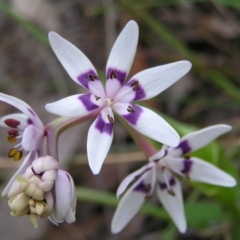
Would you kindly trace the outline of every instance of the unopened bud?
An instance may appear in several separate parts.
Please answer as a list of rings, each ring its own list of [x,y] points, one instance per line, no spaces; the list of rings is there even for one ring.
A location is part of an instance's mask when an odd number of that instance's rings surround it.
[[[11,210],[11,215],[16,217],[25,215],[25,214],[29,213],[29,207],[28,202],[29,204],[30,197],[25,194],[25,193],[21,193],[11,198],[8,202],[8,204]]]

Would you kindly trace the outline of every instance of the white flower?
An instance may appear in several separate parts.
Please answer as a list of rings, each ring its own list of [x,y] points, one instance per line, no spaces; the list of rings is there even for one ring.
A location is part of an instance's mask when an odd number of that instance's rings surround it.
[[[23,162],[18,170],[9,182],[2,194],[3,195],[7,194],[14,180],[16,175],[21,175],[27,168],[32,162],[35,159],[36,155],[41,156],[43,148],[43,143],[45,132],[45,128],[43,124],[33,109],[29,105],[17,98],[1,93],[0,94],[0,100],[9,104],[19,109],[22,113],[9,114],[0,118],[0,126],[9,128],[8,133],[7,139],[10,143],[14,143],[19,141],[9,152],[9,157],[13,157],[17,161],[21,159],[23,150],[28,153]]]
[[[232,187],[236,185],[235,179],[215,166],[203,160],[194,157],[184,156],[184,155],[201,148],[222,134],[232,129],[227,125],[220,124],[205,128],[199,131],[194,132],[182,138],[178,146],[169,148],[163,146],[162,150],[158,152],[149,159],[150,163],[126,177],[120,185],[117,191],[117,197],[124,193],[129,184],[133,183],[121,199],[113,218],[111,228],[113,233],[119,233],[136,214],[146,198],[152,195],[153,191],[156,190],[158,198],[171,217],[174,222],[181,233],[186,232],[186,219],[185,219],[183,202],[181,186],[178,180],[173,173],[177,174],[189,180],[213,184],[228,187]]]
[[[155,140],[163,143],[169,146],[177,146],[179,142],[179,136],[171,126],[163,119],[158,115],[149,109],[138,105],[132,102],[153,98],[177,81],[189,71],[191,67],[191,63],[187,61],[181,61],[156,67],[140,72],[132,77],[128,82],[125,82],[133,61],[137,46],[138,36],[138,26],[135,21],[130,21],[121,32],[114,45],[109,56],[106,68],[106,85],[105,89],[97,74],[97,72],[91,62],[82,52],[69,42],[54,32],[50,32],[49,37],[50,43],[59,60],[70,76],[75,82],[85,88],[90,93],[84,94],[77,94],[46,105],[46,108],[49,112],[68,117],[82,117],[94,112],[100,113],[91,126],[88,133],[87,146],[87,152],[90,167],[94,174],[98,174],[111,145],[113,137],[114,111],[122,117],[134,128],[141,133]]]

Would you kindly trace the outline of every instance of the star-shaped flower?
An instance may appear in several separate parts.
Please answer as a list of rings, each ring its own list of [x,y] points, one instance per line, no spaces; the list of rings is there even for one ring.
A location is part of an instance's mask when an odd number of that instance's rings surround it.
[[[234,178],[210,163],[195,157],[184,156],[187,154],[203,147],[222,134],[230,130],[231,126],[221,124],[205,128],[187,135],[181,139],[180,143],[176,148],[170,147],[170,148],[163,146],[162,150],[158,152],[149,159],[150,163],[129,175],[122,181],[117,191],[117,197],[124,193],[127,187],[132,183],[132,184],[121,199],[113,218],[111,228],[113,233],[119,233],[136,214],[146,198],[151,196],[154,190],[156,190],[158,198],[173,220],[180,232],[184,233],[186,230],[186,219],[185,219],[183,202],[181,186],[179,181],[174,174],[177,174],[189,180],[207,183],[220,186],[231,187],[235,186],[236,182]]]
[[[135,21],[130,21],[121,32],[114,45],[109,56],[106,69],[106,85],[105,90],[94,67],[88,58],[82,52],[69,42],[54,32],[50,32],[49,37],[50,43],[57,57],[72,79],[90,93],[85,94],[77,94],[46,105],[46,109],[50,112],[59,115],[69,117],[82,117],[87,115],[94,111],[99,112],[98,116],[89,129],[87,143],[87,153],[90,167],[94,174],[98,174],[111,145],[113,137],[114,111],[127,121],[131,126],[141,133],[155,140],[163,143],[169,146],[177,146],[179,142],[179,136],[171,126],[158,115],[149,109],[138,105],[132,102],[142,100],[146,100],[154,97],[174,83],[188,72],[191,67],[191,63],[187,61],[181,61],[156,67],[140,72],[132,77],[128,82],[125,82],[133,61],[137,46],[138,36],[138,26]]]
[[[23,151],[28,153],[20,167],[9,182],[4,190],[2,195],[7,194],[12,184],[15,180],[15,176],[23,173],[35,158],[36,155],[41,156],[43,148],[43,143],[45,132],[45,128],[43,124],[33,109],[27,104],[21,100],[6,94],[0,93],[0,100],[13,106],[19,109],[22,113],[9,114],[0,118],[0,126],[9,128],[8,133],[7,140],[11,143],[19,142],[9,151],[8,157],[12,157],[17,161],[21,159]]]

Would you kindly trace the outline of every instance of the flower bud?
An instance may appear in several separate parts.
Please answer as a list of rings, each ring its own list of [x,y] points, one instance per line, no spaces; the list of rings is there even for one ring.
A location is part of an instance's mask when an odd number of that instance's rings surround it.
[[[57,224],[62,222],[65,221],[69,223],[71,223],[75,221],[76,199],[76,195],[74,183],[72,178],[67,172],[62,170],[58,170],[58,174],[57,178],[55,182],[55,187],[53,190],[55,198],[53,209],[51,216],[51,220]]]
[[[24,193],[20,193],[13,197],[8,201],[8,204],[11,210],[11,215],[17,217],[22,216],[28,213],[29,213],[29,207],[28,202],[29,204],[30,197],[28,196]]]

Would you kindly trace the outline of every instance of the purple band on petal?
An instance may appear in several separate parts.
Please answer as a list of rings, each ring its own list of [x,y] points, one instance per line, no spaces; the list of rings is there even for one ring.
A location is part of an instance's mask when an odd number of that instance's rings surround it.
[[[110,135],[112,134],[113,130],[113,125],[115,124],[103,122],[105,121],[103,120],[102,117],[100,113],[97,119],[96,126],[95,124],[96,129],[98,129],[100,133],[104,133],[104,132]]]
[[[91,70],[88,71],[78,76],[77,78],[80,84],[85,87],[85,88],[89,90],[88,84],[91,80],[89,76],[90,75],[94,76],[95,78],[96,76],[96,80],[99,80],[99,78],[95,71]]]
[[[107,70],[107,74],[106,78],[109,79],[110,79],[111,72],[114,71],[115,75],[116,73],[117,79],[121,84],[121,86],[126,78],[126,74],[127,76],[126,72],[121,71],[114,68],[108,68]]]
[[[180,171],[184,174],[188,174],[191,170],[193,162],[189,159],[185,159],[183,162],[183,169]]]
[[[150,185],[144,183],[143,180],[132,190],[135,191],[140,192],[144,194],[148,194],[151,189]]]
[[[146,97],[146,94],[144,90],[139,83],[136,88],[133,88],[133,90],[135,94],[135,96],[133,100],[131,101],[134,101],[142,99]],[[130,87],[132,87],[132,84],[136,83],[134,82],[139,82],[135,79],[132,80],[126,84]]]
[[[152,167],[149,167],[147,168],[142,172],[139,174],[135,176],[133,181],[137,179],[145,173],[152,169]]]
[[[130,112],[129,114],[123,115],[121,116],[125,119],[131,124],[134,125],[136,125],[138,120],[140,117],[142,112],[143,112],[142,108],[136,105],[132,104],[129,105],[136,111],[134,112]]]
[[[182,155],[183,155],[191,151],[191,148],[187,140],[183,140],[185,141],[181,141],[180,143],[176,148],[176,149],[180,148],[182,151]]]
[[[37,116],[36,115],[33,110],[28,108],[28,110],[33,116]]]
[[[88,111],[91,111],[95,109],[99,108],[99,106],[95,104],[91,101],[91,94],[85,94],[78,97],[78,98],[83,104]]]
[[[28,117],[27,122],[29,125],[33,124],[33,121],[29,118]]]
[[[167,184],[164,182],[158,182],[160,189],[163,190],[167,189]],[[176,180],[172,177],[169,182],[169,184],[171,187],[175,185],[176,184]]]

